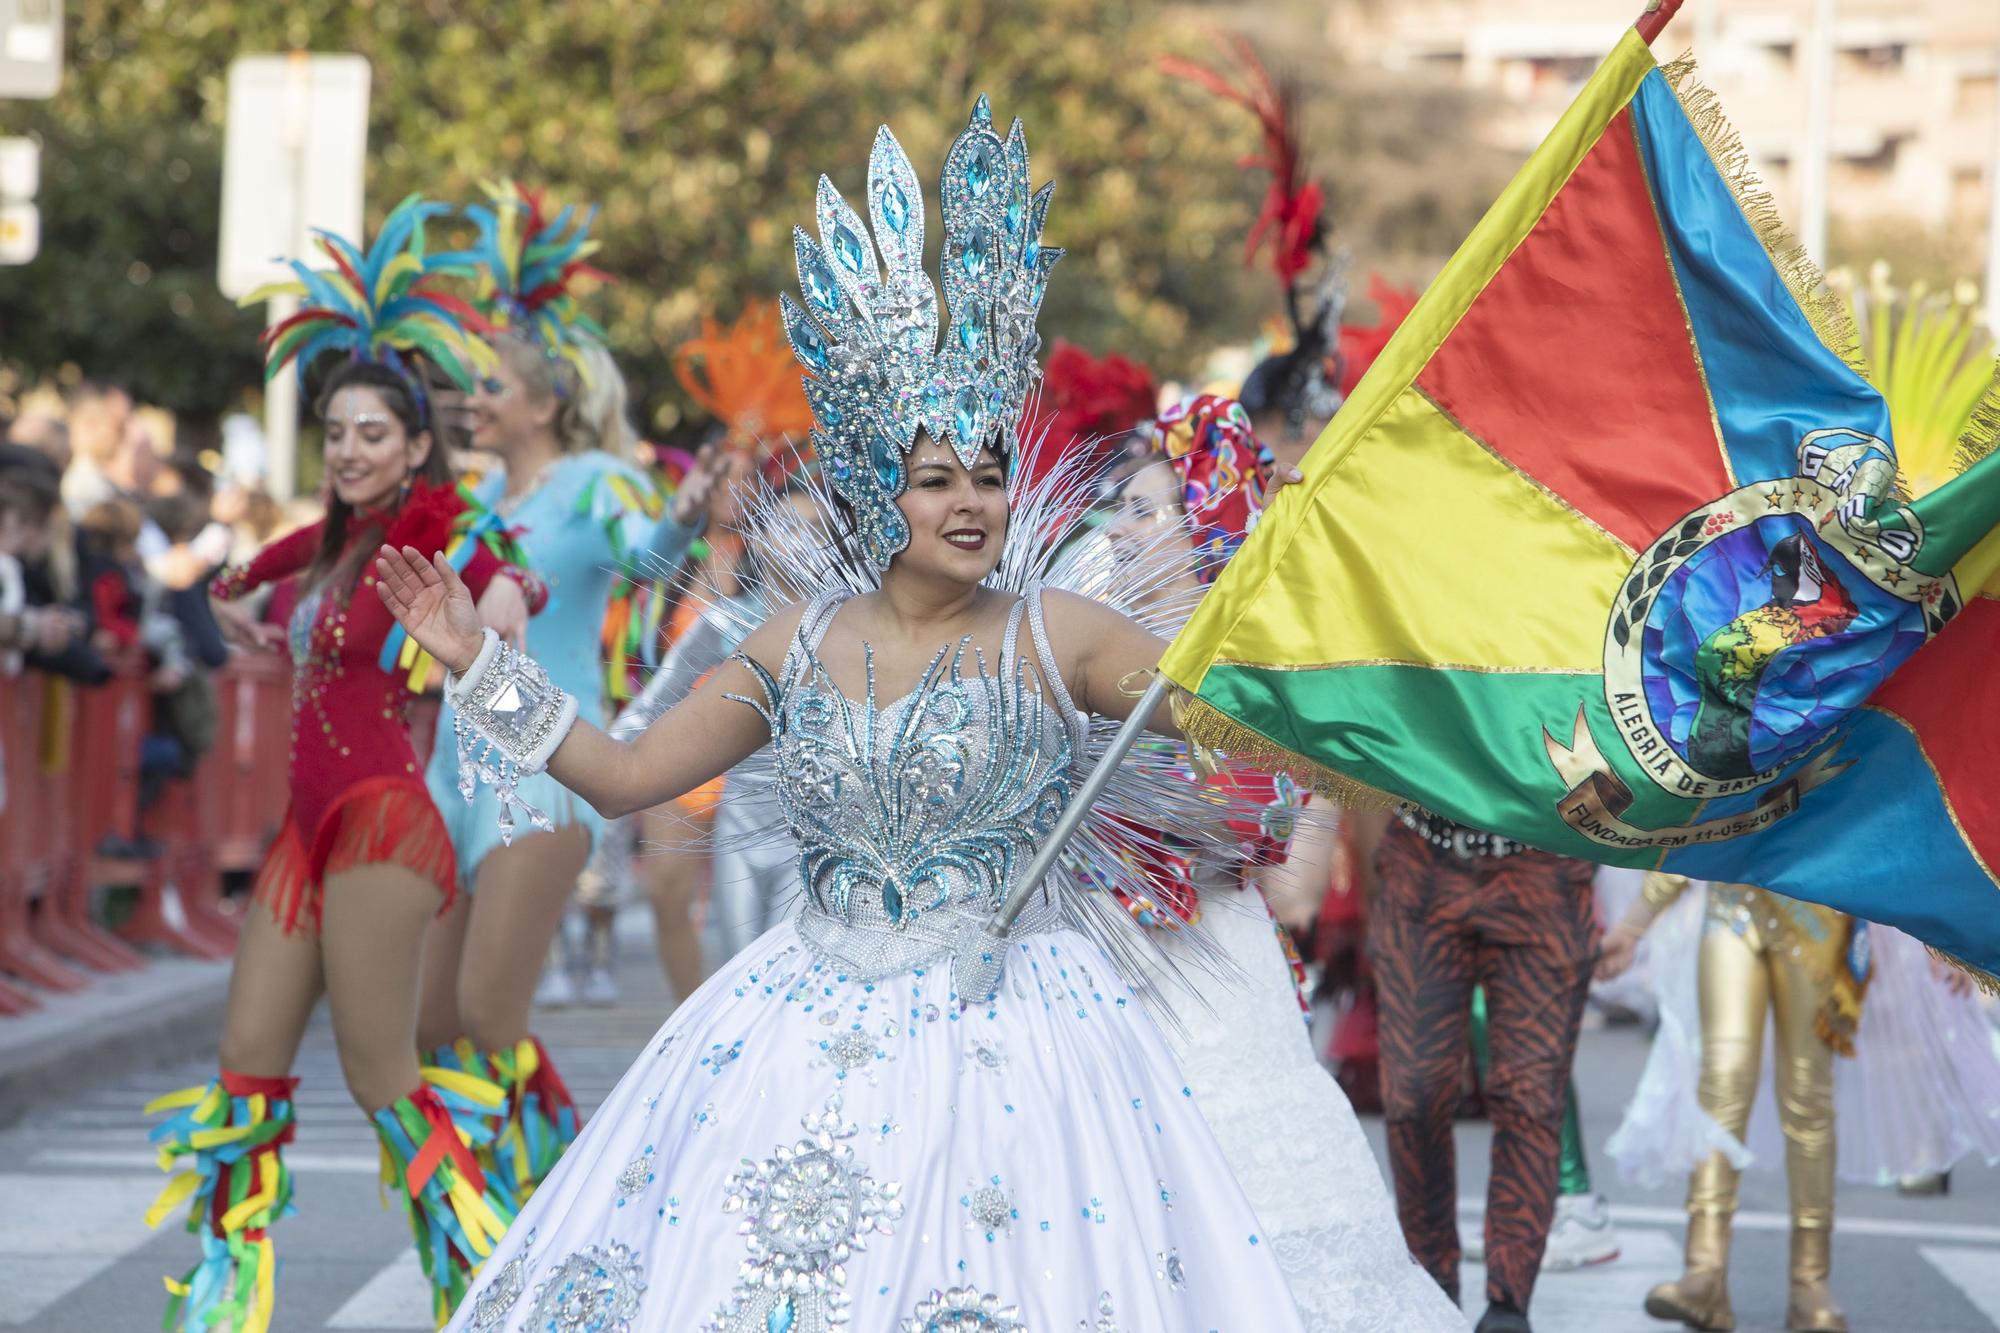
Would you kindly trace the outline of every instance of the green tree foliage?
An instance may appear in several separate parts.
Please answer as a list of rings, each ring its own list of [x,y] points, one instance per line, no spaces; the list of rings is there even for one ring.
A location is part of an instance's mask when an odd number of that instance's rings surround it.
[[[213,289],[225,73],[236,54],[294,49],[360,52],[372,62],[370,223],[407,191],[471,201],[481,181],[507,175],[601,205],[599,263],[620,280],[594,299],[654,427],[673,429],[685,407],[668,368],[671,350],[709,309],[723,313],[794,284],[789,226],[808,222],[818,172],[858,199],[874,125],[889,122],[928,179],[980,91],[992,94],[996,117],[1025,119],[1036,179],[1060,179],[1048,239],[1071,249],[1049,296],[1043,327],[1097,350],[1118,349],[1174,373],[1213,344],[1246,337],[1275,306],[1269,275],[1241,265],[1240,240],[1264,185],[1234,166],[1257,142],[1247,118],[1161,76],[1157,56],[1210,49],[1212,19],[1133,0],[731,0],[727,3],[588,0],[69,0],[71,63],[62,93],[51,102],[0,104],[0,131],[37,133],[45,140],[44,255],[26,269],[0,270],[0,352],[35,374],[67,364],[132,381],[142,396],[180,408],[219,411],[256,382],[255,312],[234,312]],[[1425,241],[1463,234],[1484,198],[1458,216],[1424,217]],[[1450,114],[1395,122],[1447,133]],[[1343,131],[1371,121],[1352,110],[1327,117]],[[1308,134],[1321,159],[1338,158],[1342,145]],[[1395,134],[1374,134],[1389,152],[1408,148]]]

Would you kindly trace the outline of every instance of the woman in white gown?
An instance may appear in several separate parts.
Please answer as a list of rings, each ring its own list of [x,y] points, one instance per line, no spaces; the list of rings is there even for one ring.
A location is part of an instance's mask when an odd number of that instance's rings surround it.
[[[1344,1091],[1314,1055],[1286,948],[1256,879],[1286,870],[1270,863],[1303,820],[1317,849],[1327,846],[1325,815],[1304,816],[1291,783],[1256,773],[1223,771],[1211,779],[1232,792],[1238,844],[1226,856],[1145,857],[1156,888],[1153,900],[1132,906],[1158,929],[1167,967],[1153,967],[1149,1008],[1166,1007],[1177,1020],[1162,1025],[1194,1098],[1263,1225],[1308,1329],[1316,1333],[1446,1333],[1467,1328],[1463,1313],[1410,1255],[1378,1165]],[[1243,407],[1229,399],[1201,394],[1164,410],[1148,431],[1149,451],[1123,462],[1105,538],[1131,562],[1150,561],[1159,572],[1141,583],[1148,610],[1169,620],[1182,619],[1257,521],[1273,460],[1257,441]],[[1197,913],[1206,937],[1186,935],[1180,922]],[[1219,948],[1227,968],[1204,967],[1203,952]],[[1316,864],[1322,890],[1331,866]]]
[[[1012,929],[997,990],[960,997],[954,966],[981,967],[977,937],[1069,800],[1090,751],[1085,713],[1128,713],[1125,678],[1154,664],[1163,644],[1131,621],[1082,597],[1042,590],[1005,482],[1021,407],[1034,374],[1034,317],[1055,252],[1039,245],[1048,192],[1029,195],[1023,133],[997,136],[982,98],[944,165],[946,343],[938,350],[939,300],[922,268],[922,200],[908,161],[885,130],[871,155],[868,201],[874,235],[823,180],[817,242],[797,233],[804,308],[787,304],[788,333],[810,372],[817,454],[881,586],[867,593],[830,589],[769,619],[711,679],[629,745],[590,727],[533,662],[480,631],[455,576],[411,551],[382,553],[381,594],[416,639],[451,667],[462,754],[508,798],[520,774],[546,770],[608,815],[650,806],[709,779],[771,742],[785,811],[801,843],[802,906],[689,998],[628,1073],[501,1242],[451,1326],[456,1329],[962,1333],[968,1330],[1288,1330],[1302,1327],[1275,1261],[1164,1043],[1112,962],[1119,911],[1094,916],[1089,894],[1052,875]],[[1164,794],[1150,814],[1165,829],[1178,819]]]

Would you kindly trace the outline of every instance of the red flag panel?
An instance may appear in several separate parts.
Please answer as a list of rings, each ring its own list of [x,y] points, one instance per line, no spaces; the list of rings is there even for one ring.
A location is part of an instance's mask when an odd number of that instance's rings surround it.
[[[1989,871],[2000,872],[2000,784],[1994,781],[1995,756],[2000,756],[2000,703],[1992,688],[1992,664],[2000,661],[2000,600],[1976,596],[1935,641],[1917,653],[1878,689],[1869,702],[1899,716],[1915,730],[1964,833]]]
[[[1477,437],[1628,545],[1642,549],[1680,517],[1734,487],[1723,460],[1712,409],[1627,110],[1615,117],[1530,233],[1504,264],[1418,378],[1418,385]]]

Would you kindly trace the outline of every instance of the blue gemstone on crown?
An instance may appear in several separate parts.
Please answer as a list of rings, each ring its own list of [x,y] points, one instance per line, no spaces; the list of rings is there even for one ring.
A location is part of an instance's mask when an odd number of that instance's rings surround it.
[[[909,202],[902,189],[894,181],[886,183],[881,194],[881,210],[884,221],[899,235],[906,230],[910,215]]]
[[[980,439],[981,396],[975,386],[967,385],[959,390],[954,403],[954,421],[957,439],[962,443]]]
[[[901,456],[894,446],[878,436],[872,438],[870,452],[876,479],[882,488],[892,496],[900,493],[902,478]]]
[[[863,251],[859,240],[845,223],[838,223],[835,227],[832,240],[835,255],[851,273],[858,275],[862,272],[864,261]]]
[[[839,302],[839,289],[834,275],[824,262],[815,257],[808,260],[801,273],[802,283],[809,301],[820,310],[830,313],[837,311]]]
[[[991,185],[996,164],[996,153],[990,141],[983,141],[975,144],[969,156],[965,170],[965,182],[974,200],[983,197]]]
[[[990,251],[990,229],[983,225],[976,225],[968,234],[961,256],[961,264],[967,276],[974,279],[981,277],[987,269]]]
[[[829,360],[828,349],[824,339],[808,320],[800,318],[793,330],[794,349],[808,367],[817,373],[822,373],[827,369]]]

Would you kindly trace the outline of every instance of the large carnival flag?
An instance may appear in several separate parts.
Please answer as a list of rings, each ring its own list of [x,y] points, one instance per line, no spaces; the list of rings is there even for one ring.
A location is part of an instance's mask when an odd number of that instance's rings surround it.
[[[1657,68],[1642,38],[1629,31],[1385,349],[1163,661],[1195,740],[1296,771],[1327,789],[1369,787],[1471,825],[1584,859],[1757,884],[1899,926],[1992,977],[2000,965],[2000,468],[1993,392],[1936,489],[1920,495],[1900,473],[1887,408],[1861,372],[1851,320],[1803,254],[1787,246],[1713,100],[1685,61]]]

